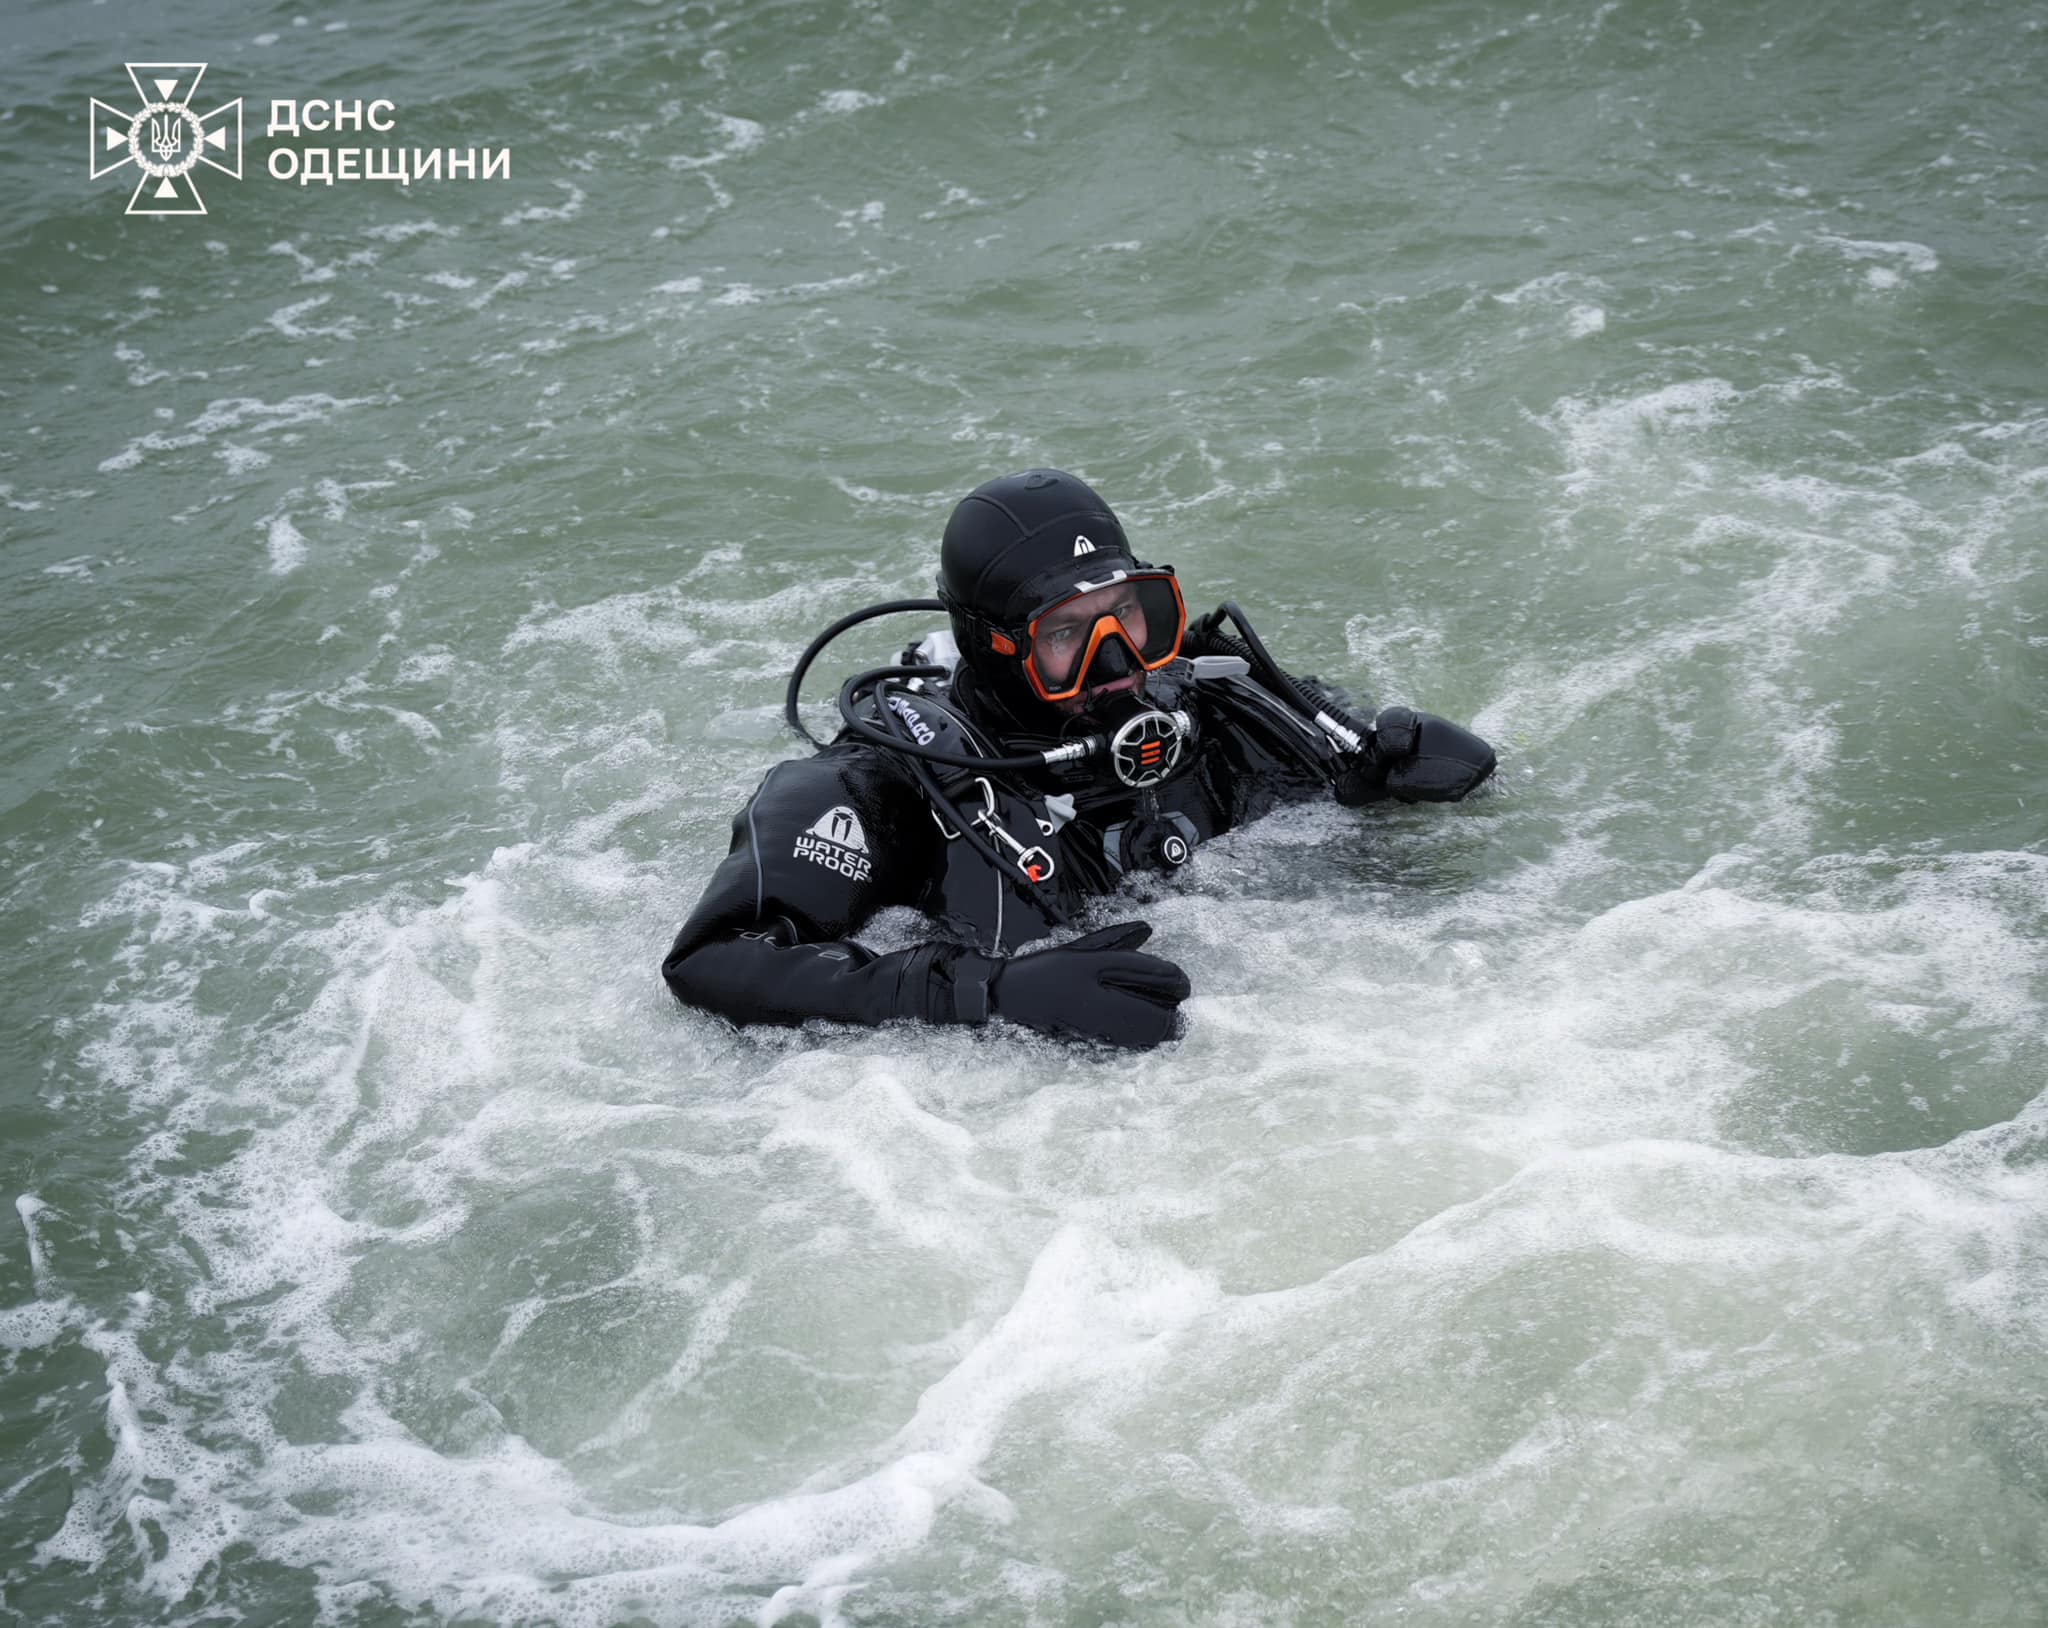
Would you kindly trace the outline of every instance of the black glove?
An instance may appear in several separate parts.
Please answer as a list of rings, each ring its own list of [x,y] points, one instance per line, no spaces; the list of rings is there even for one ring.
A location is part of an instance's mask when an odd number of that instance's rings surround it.
[[[1177,1006],[1191,994],[1186,974],[1172,962],[1137,950],[1151,935],[1150,925],[1141,921],[1115,925],[1049,949],[1001,960],[970,953],[960,956],[952,966],[956,1008],[962,1021],[975,1022],[977,1015],[999,1016],[1042,1033],[1063,1038],[1094,1040],[1134,1049],[1151,1048],[1174,1036]],[[976,1014],[973,986],[978,983],[986,990],[985,1014]]]
[[[1403,801],[1459,801],[1493,773],[1497,761],[1492,747],[1474,734],[1439,717],[1398,706],[1386,708],[1377,717],[1365,751],[1345,755],[1334,785],[1337,801],[1354,807],[1391,796]]]

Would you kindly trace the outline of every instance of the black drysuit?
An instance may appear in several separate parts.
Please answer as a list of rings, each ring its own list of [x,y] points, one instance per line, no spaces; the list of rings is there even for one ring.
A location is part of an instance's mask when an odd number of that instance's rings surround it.
[[[901,754],[843,736],[811,757],[777,764],[733,823],[732,846],[663,962],[663,976],[679,1000],[741,1023],[797,1023],[814,1017],[872,1026],[899,1017],[938,1023],[977,1023],[999,1014],[1043,1030],[1148,1046],[1168,1036],[1187,982],[1171,963],[1134,953],[1146,930],[1136,924],[1039,954],[1003,960],[1117,886],[1131,869],[1177,869],[1203,842],[1284,804],[1332,795],[1349,804],[1386,798],[1447,800],[1463,795],[1494,767],[1486,743],[1445,721],[1392,708],[1375,734],[1395,748],[1339,758],[1325,735],[1249,678],[1191,680],[1185,661],[1151,677],[1148,700],[1192,712],[1198,729],[1174,777],[1146,791],[1082,789],[1068,805],[1011,781],[999,797],[1008,830],[1051,860],[1049,877],[1037,885],[997,868],[940,820]],[[881,955],[850,939],[880,909],[910,905],[936,920],[940,938]],[[984,801],[971,777],[955,776],[954,798],[971,817]],[[931,722],[958,730],[945,708],[926,706]]]

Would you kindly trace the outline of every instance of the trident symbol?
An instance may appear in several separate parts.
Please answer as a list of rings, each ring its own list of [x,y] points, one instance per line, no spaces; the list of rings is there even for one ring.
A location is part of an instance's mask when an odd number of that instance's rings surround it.
[[[91,99],[88,138],[92,156],[90,173],[95,179],[132,162],[141,174],[127,208],[129,214],[207,214],[196,183],[195,168],[204,164],[238,180],[242,174],[242,98],[236,97],[202,114],[193,105],[207,65],[200,63],[127,63],[127,75],[142,106],[131,112],[96,98]]]

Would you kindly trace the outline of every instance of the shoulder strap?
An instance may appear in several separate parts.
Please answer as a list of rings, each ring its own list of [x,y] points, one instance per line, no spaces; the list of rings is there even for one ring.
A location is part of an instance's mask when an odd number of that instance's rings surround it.
[[[995,744],[938,690],[929,689],[913,692],[897,689],[890,691],[889,706],[920,743],[956,753],[992,756],[997,755]]]
[[[979,773],[971,768],[930,764],[925,766],[944,795],[1021,881],[1046,890],[1048,896],[1059,866],[1055,832],[1058,824],[1041,798],[992,773]],[[929,688],[918,692],[892,691],[887,704],[918,742],[965,755],[998,756],[996,744],[940,691]],[[962,837],[961,826],[933,805],[932,817],[949,843]]]

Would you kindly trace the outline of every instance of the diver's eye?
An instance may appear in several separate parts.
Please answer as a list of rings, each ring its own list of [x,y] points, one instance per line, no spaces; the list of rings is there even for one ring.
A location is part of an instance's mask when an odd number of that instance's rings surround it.
[[[1049,646],[1057,648],[1071,645],[1077,635],[1077,629],[1065,625],[1049,630],[1045,635],[1045,641]]]

